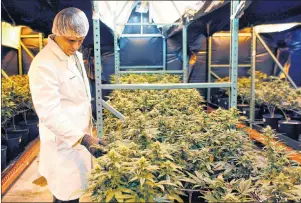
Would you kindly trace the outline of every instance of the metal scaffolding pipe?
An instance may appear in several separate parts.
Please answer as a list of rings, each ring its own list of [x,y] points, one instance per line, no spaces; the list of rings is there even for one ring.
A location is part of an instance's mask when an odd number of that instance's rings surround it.
[[[22,61],[22,49],[21,45],[20,46],[19,44],[18,51],[18,61],[19,67],[18,65],[19,73],[21,76],[23,74]],[[20,38],[19,43],[21,44],[21,40]]]
[[[103,100],[102,101],[103,107],[104,107],[112,113],[118,118],[124,120],[126,119],[124,115],[118,111],[113,107],[107,103]]]
[[[22,46],[23,48],[29,56],[33,59],[34,57],[33,53],[25,46],[21,40],[20,41],[21,48]]]
[[[222,67],[220,68],[226,67],[227,68],[231,66],[230,64],[211,64],[211,67]],[[251,67],[251,64],[238,64],[238,67]]]
[[[144,69],[149,68],[154,69],[159,68],[163,68],[163,66],[120,66],[120,69]]]
[[[163,35],[159,34],[124,34],[120,35],[120,38],[125,37],[140,37],[138,38],[147,37],[163,37]]]
[[[182,46],[182,50],[183,54],[182,52],[183,62],[183,82],[186,83],[188,82],[188,67],[187,60],[188,62],[187,57],[187,27],[185,24],[182,31],[183,38],[182,43],[183,41]]]
[[[221,79],[218,75],[211,71],[211,73],[215,78],[220,79]]]
[[[210,84],[211,80],[211,74],[212,70],[211,72],[212,55],[212,36],[209,36],[208,43],[208,81]],[[211,102],[211,88],[208,88],[207,91],[207,101],[208,103]]]
[[[119,71],[120,74],[181,74],[184,72],[181,70],[160,70],[156,71]]]
[[[95,75],[96,95],[96,100],[97,120],[97,127],[98,137],[102,137],[103,135],[103,114],[102,109],[103,111],[102,100],[102,95],[101,82],[102,74],[101,55],[101,51],[100,32],[100,28],[99,23],[100,23],[99,19],[93,19],[93,25],[94,43],[94,47],[95,63],[95,67],[96,71]],[[98,6],[97,3],[93,2],[95,10],[98,10]]]
[[[262,38],[258,33],[256,33],[256,37],[257,37],[264,47],[268,52],[274,61],[278,66],[284,74],[286,77],[290,82],[295,89],[297,89],[297,86],[296,85],[289,75],[285,72],[283,67],[276,57],[275,57],[273,53],[270,49],[266,44]]]
[[[251,88],[251,93],[250,110],[250,126],[252,129],[252,125],[255,119],[255,80],[256,62],[256,39],[255,30],[252,26],[252,30],[251,47]]]
[[[163,40],[163,70],[166,71],[166,65],[167,67],[166,61],[167,47],[166,45],[167,41],[166,43],[167,39],[166,40],[164,36],[162,40]]]
[[[237,87],[238,67],[238,32],[239,22],[239,18],[231,18],[230,21],[231,21],[230,25],[231,37],[230,57],[230,61],[231,67],[230,65],[231,71],[231,83],[230,102],[230,107],[237,107]],[[234,15],[239,4],[239,1],[232,1],[230,2],[231,6],[231,15],[229,16],[233,16],[233,13]]]
[[[161,26],[168,25],[166,26],[175,25],[182,25],[182,23],[117,23],[117,26],[129,25],[134,26],[138,26],[142,25],[147,26]]]
[[[231,33],[216,33],[212,35],[215,37],[231,37]],[[238,33],[238,36],[241,37],[251,37],[251,33]]]
[[[229,83],[184,83],[164,84],[104,84],[100,87],[103,89],[159,89],[157,90],[166,89],[183,89],[202,88],[206,88],[210,87],[215,88],[227,87],[231,87],[231,83],[227,82]]]

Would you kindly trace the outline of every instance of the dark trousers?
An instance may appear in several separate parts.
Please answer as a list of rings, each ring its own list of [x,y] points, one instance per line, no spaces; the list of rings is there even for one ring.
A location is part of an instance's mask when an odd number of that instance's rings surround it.
[[[79,203],[79,199],[65,201],[57,199],[54,195],[53,198],[53,203]]]

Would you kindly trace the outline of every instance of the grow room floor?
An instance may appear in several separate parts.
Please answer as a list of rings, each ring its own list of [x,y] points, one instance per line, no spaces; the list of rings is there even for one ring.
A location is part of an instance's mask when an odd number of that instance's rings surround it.
[[[47,186],[42,187],[34,184],[32,182],[38,178],[40,177],[38,171],[38,162],[39,160],[38,155],[32,162],[17,179],[11,186],[8,190],[3,196],[2,194],[1,202],[52,202],[53,200],[52,195],[49,190]],[[92,202],[90,201],[88,196],[85,196],[80,199],[80,202]]]

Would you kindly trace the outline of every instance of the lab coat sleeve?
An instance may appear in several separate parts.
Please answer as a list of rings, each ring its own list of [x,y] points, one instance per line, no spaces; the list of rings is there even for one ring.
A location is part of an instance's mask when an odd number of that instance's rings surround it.
[[[50,130],[57,136],[59,136],[68,146],[72,147],[83,137],[85,133],[77,128],[75,125],[73,125],[64,113],[61,112],[60,98],[59,83],[59,78],[55,68],[51,66],[43,65],[37,65],[39,66],[32,65],[28,74],[29,76],[30,88],[32,96],[34,107],[39,117],[40,122],[41,122]]]

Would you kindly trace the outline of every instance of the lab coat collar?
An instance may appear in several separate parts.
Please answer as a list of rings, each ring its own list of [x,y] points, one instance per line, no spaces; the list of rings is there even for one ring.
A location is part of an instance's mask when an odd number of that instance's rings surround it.
[[[53,39],[55,35],[49,35],[48,39],[48,43],[51,48],[51,49],[56,56],[61,60],[63,61],[66,60],[70,60],[71,56],[66,55],[63,51]],[[76,51],[76,55],[80,58],[82,59],[82,54],[80,52]]]

